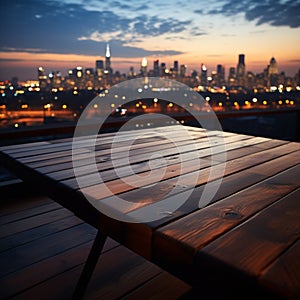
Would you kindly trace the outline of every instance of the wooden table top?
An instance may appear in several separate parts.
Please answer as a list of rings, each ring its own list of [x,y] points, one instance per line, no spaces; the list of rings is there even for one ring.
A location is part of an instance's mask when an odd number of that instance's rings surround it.
[[[300,295],[300,164],[300,144],[291,142],[224,132],[212,131],[184,126],[189,133],[189,138],[181,132],[179,125],[122,132],[118,141],[114,140],[114,133],[102,134],[98,136],[94,150],[89,145],[89,136],[82,137],[76,159],[77,170],[76,175],[80,177],[80,187],[74,173],[72,158],[72,139],[64,139],[0,147],[0,158],[2,163],[24,180],[48,195],[88,223],[94,226],[134,251],[166,269],[181,278],[194,285],[205,282],[232,283],[248,286],[255,286],[289,299],[297,299]],[[130,215],[148,206],[154,205],[166,197],[172,200],[179,199],[186,191],[191,191],[187,200],[175,211],[159,211],[160,217],[155,220],[142,223],[123,222],[102,213],[87,201],[86,194],[96,201],[109,201],[111,196],[109,192],[133,203],[132,207],[121,210],[122,214]],[[219,187],[209,204],[199,208],[199,200],[209,182],[212,188]],[[95,175],[90,164],[90,157],[95,157],[95,163],[103,182]],[[128,183],[137,173],[139,178],[137,187]],[[162,176],[158,179],[148,175],[153,171]],[[172,135],[173,142],[163,137],[166,132]],[[112,162],[111,149],[113,142],[115,150]],[[126,153],[128,140],[131,144],[130,151]],[[196,162],[195,158],[200,159],[200,167]],[[124,159],[125,155],[129,155],[129,159]]]

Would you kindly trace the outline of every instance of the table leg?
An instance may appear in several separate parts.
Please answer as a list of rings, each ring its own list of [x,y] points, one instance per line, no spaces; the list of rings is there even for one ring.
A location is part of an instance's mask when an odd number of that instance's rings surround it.
[[[98,230],[98,232],[91,249],[83,270],[80,276],[79,280],[77,284],[72,298],[73,300],[77,300],[82,299],[85,292],[88,284],[93,272],[99,257],[101,253],[106,240],[107,236],[103,234]]]

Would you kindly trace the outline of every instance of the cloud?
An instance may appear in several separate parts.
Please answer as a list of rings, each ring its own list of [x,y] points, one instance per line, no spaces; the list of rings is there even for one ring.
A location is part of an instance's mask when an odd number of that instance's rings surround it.
[[[209,57],[222,57],[225,55],[221,54],[209,54],[205,56]]]
[[[7,47],[1,47],[0,49],[6,52],[21,52],[38,53],[44,53],[46,52],[45,49],[37,48],[23,48]]]
[[[249,34],[262,34],[266,32],[265,30],[257,30],[253,31],[250,31]]]
[[[193,11],[195,12],[193,13],[199,14],[203,14],[204,13],[202,9],[198,9]]]
[[[128,46],[124,46],[120,41],[116,40],[112,40],[110,43],[112,56],[116,56],[120,57],[129,58],[143,57],[150,56],[171,56],[183,54],[184,52],[173,50],[149,50],[139,47]],[[118,51],[122,46],[122,51],[117,53],[114,51]]]
[[[220,36],[225,37],[234,37],[238,35],[229,33],[227,34],[223,34]]]
[[[300,0],[268,0],[264,1],[258,0],[226,0],[221,3],[221,8],[213,9],[209,10],[208,14],[214,15],[217,14],[221,14],[227,16],[233,16],[240,13],[245,13],[245,18],[249,21],[256,21],[256,25],[268,24],[274,26],[288,26],[292,28],[300,28]]]
[[[208,34],[206,33],[203,31],[202,31],[197,27],[192,27],[190,31],[191,35],[195,37],[196,36],[202,36]]]
[[[137,47],[140,42],[149,37],[153,37],[184,32],[192,21],[179,21],[173,18],[168,18],[143,14],[136,17],[130,16],[125,13],[119,15],[111,9],[105,9],[100,11],[92,10],[87,10],[84,6],[93,3],[95,5],[100,2],[86,1],[84,5],[80,0],[75,3],[68,3],[61,1],[48,1],[30,0],[26,1],[16,0],[11,1],[3,1],[2,10],[0,21],[0,26],[10,30],[3,30],[0,51],[24,51],[34,53],[47,53],[99,55],[103,55],[105,47],[105,43],[109,42],[114,44],[115,47],[114,52],[117,57],[132,57],[141,53],[151,55],[164,53],[170,55],[180,54],[181,52],[173,50],[152,51]],[[115,1],[109,4],[118,6],[118,9],[139,9],[142,11],[149,7],[145,4],[135,5],[122,1]],[[130,55],[129,50],[133,50]]]
[[[131,7],[131,10],[138,12],[141,12],[146,10],[150,8],[149,7],[147,4],[143,4],[137,7]]]
[[[24,61],[24,59],[20,59],[8,58],[0,58],[0,62],[13,62]]]

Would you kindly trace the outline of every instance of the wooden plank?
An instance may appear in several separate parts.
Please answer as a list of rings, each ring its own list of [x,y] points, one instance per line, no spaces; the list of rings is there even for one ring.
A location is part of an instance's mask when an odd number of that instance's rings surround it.
[[[101,179],[105,182],[120,178],[124,178],[132,174],[132,173],[137,174],[150,171],[149,161],[142,161],[142,162],[133,164],[128,166],[117,167],[111,170],[105,170],[100,173]],[[263,150],[252,147],[246,146],[242,148],[237,148],[244,146],[246,142],[234,142],[226,147],[227,151],[226,155],[228,160],[240,157],[257,152]],[[196,153],[201,157],[205,157],[209,158],[211,152],[211,148],[196,152],[193,151],[181,154],[180,156],[173,156],[164,158],[165,162],[165,166],[169,166],[174,165],[174,169],[176,164],[179,160],[182,163],[191,160],[195,157]],[[94,185],[99,182],[99,176],[92,173],[80,177],[81,184],[81,188],[90,186]],[[217,146],[213,148],[214,155],[214,160],[221,161],[221,163],[224,159],[224,147],[219,147]],[[78,188],[77,179],[74,177],[61,181],[61,183],[73,188]],[[160,168],[160,163],[159,165],[160,158],[155,160],[151,160],[151,170]],[[256,145],[256,143],[261,143],[261,140],[252,140],[252,145]],[[49,176],[58,179],[56,174],[50,173]],[[234,151],[230,149],[236,149]],[[204,163],[207,160],[203,160]],[[203,164],[201,167],[204,168]],[[84,184],[82,183],[87,182]]]
[[[71,216],[49,223],[39,226],[23,231],[10,235],[0,239],[0,252],[2,252],[13,248],[33,241],[38,239],[66,229],[83,223],[84,222],[76,217],[76,216],[72,215]]]
[[[225,176],[248,168],[265,162],[281,156],[286,153],[292,152],[294,150],[300,148],[297,144],[295,147],[288,145],[284,145],[271,149],[265,150],[264,152],[257,154],[251,154],[246,157],[248,159],[240,158],[221,164],[215,165],[210,168],[199,169],[199,166],[192,164],[191,168],[187,168],[185,173],[184,167],[180,175],[180,181],[183,186],[184,184],[184,190],[194,188],[194,184],[196,181],[196,186],[206,183],[209,177],[211,181],[219,178],[223,175],[221,170],[225,170],[224,173]],[[115,194],[120,193],[134,189],[134,187],[126,184],[121,179],[110,182],[102,183],[82,189],[81,191],[85,194],[97,200],[103,199],[112,194],[107,192],[103,187],[105,186],[109,186],[110,191]],[[177,179],[172,177],[171,178],[163,182],[165,189],[167,185],[170,191],[176,186]],[[146,181],[141,181],[140,186],[145,186],[151,184]],[[176,170],[171,168],[170,173],[177,175]],[[215,170],[213,174],[211,174],[211,169]],[[117,184],[117,183],[124,184],[121,186]],[[300,155],[300,152],[296,154]],[[133,203],[134,199],[131,200]]]
[[[73,137],[69,138],[65,138],[50,140],[49,142],[53,144],[57,143],[66,142],[72,142],[73,138]],[[114,137],[116,133],[117,132],[110,132],[106,133],[101,133],[101,136],[106,137],[104,138]],[[82,135],[77,137],[78,141],[84,141],[90,139],[90,136],[92,135]],[[130,130],[128,131],[119,131],[119,134],[122,135],[135,134],[135,132],[134,130]],[[158,132],[158,129],[160,128],[146,128],[144,129],[147,133],[147,131],[152,130],[152,131],[154,130]],[[177,127],[178,126],[173,125],[171,126],[166,126],[166,128],[173,128],[175,131]]]
[[[0,189],[0,192],[3,198],[1,199],[0,204],[1,209],[0,212],[0,218],[13,214],[17,211],[24,210],[28,208],[33,208],[47,204],[49,204],[53,203],[53,200],[52,200],[47,197],[39,195],[33,195],[32,192],[27,191],[23,188],[19,186],[18,186],[13,190],[15,191],[9,190],[9,194],[3,194],[3,193]],[[23,204],[25,200],[27,205],[26,208],[22,208],[25,206]],[[9,202],[9,206],[7,205]]]
[[[218,191],[212,200],[212,203],[250,187],[260,182],[286,170],[300,163],[300,154],[291,154],[287,156],[283,156],[264,163],[224,177]],[[153,230],[180,218],[194,211],[199,209],[199,195],[202,195],[205,185],[201,185],[193,190],[188,200],[178,210],[171,214],[169,214],[159,220],[147,224],[149,227],[125,224],[126,245],[145,257],[151,257],[151,251],[149,252],[151,248],[152,234]],[[162,198],[162,194],[165,190],[165,194],[169,193],[170,201],[172,200],[173,194],[177,194],[179,188],[172,191],[168,190],[163,182],[157,184],[154,188],[133,190],[129,192],[122,194],[122,199],[129,201],[137,198],[139,202],[152,203],[159,202]],[[217,188],[218,182],[214,181],[211,188]],[[180,197],[180,192],[177,197]]]
[[[265,149],[275,147],[279,145],[286,144],[286,143],[290,143],[289,141],[281,140],[274,139],[270,139],[268,142],[264,143],[262,143],[258,145],[257,146],[263,149]]]
[[[65,142],[64,141],[60,142],[54,143],[45,142],[44,144],[34,144],[36,143],[29,144],[25,144],[23,149],[18,146],[12,147],[8,149],[3,146],[2,150],[9,154],[14,154],[14,157],[23,157],[28,156],[29,152],[33,152],[35,156],[43,153],[47,153],[54,152],[58,147],[62,150],[67,150],[72,148],[72,144],[73,140],[69,140]],[[161,130],[151,129],[146,129],[142,131],[130,131],[118,132],[118,142],[133,140],[140,136],[146,137],[153,138],[153,134],[155,134]],[[107,136],[107,134],[102,134],[97,136],[96,143],[104,144],[106,143],[110,144],[114,140],[115,134]],[[82,140],[80,136],[77,143],[78,147],[82,147],[85,148],[88,140],[94,141],[94,137],[85,138]],[[172,129],[171,135],[174,134],[179,135],[177,134],[182,134],[182,130],[180,130],[180,126]],[[191,133],[190,136],[196,136],[196,133]]]
[[[51,153],[44,154],[32,157],[27,157],[19,160],[23,163],[27,163],[31,167],[37,168],[54,164],[70,162],[72,159],[72,151],[63,151],[59,153],[59,159]],[[174,146],[171,141],[167,140],[158,140],[152,141],[153,139],[149,138],[142,143],[138,143],[130,145],[128,142],[122,144],[118,143],[114,144],[114,153],[125,151],[128,151],[129,147],[131,152],[136,149],[147,148],[155,146],[160,146],[164,145],[164,148],[169,148]],[[112,144],[108,144],[104,149],[103,145],[96,146],[96,152],[93,152],[89,149],[82,149],[82,152],[76,154],[76,160],[85,159],[92,156],[96,154],[96,157],[110,155],[112,150],[111,149]],[[176,139],[179,144],[183,144],[186,138],[184,135],[180,138]],[[206,137],[200,137],[194,140],[203,139]]]
[[[22,162],[25,163],[32,162],[36,162],[32,166],[36,167],[41,166],[44,164],[50,164],[52,160],[47,161],[53,157],[52,151],[47,150],[45,154],[42,154],[44,150],[45,146],[42,150],[40,149],[33,152],[34,157],[28,156],[30,152],[26,152],[26,157],[20,158],[18,159]],[[62,146],[60,143],[56,147],[61,149],[59,154],[56,150],[55,158],[60,157],[58,161],[54,161],[55,163],[62,162],[70,160],[70,156],[71,150],[64,150],[65,148],[59,148]],[[191,140],[196,139],[205,138],[208,136],[217,136],[217,134],[213,132],[209,132],[205,135],[199,136],[191,135]],[[83,145],[88,149],[81,148],[80,151],[82,155],[78,155],[77,160],[84,155],[89,156],[92,156],[88,154],[90,146]],[[176,139],[178,142],[181,141],[183,142],[186,138],[186,134],[181,133],[176,135]],[[100,151],[97,156],[110,154],[110,144],[103,148],[108,150],[105,151]],[[235,140],[240,139],[246,139],[251,137],[247,136],[240,135],[239,137],[235,136],[231,136],[230,138]],[[121,148],[116,151],[122,151],[121,144],[116,142],[116,146]],[[136,148],[144,146],[140,145],[136,144],[138,145],[133,145],[133,150],[135,146]],[[160,144],[168,143],[168,141],[162,140]],[[23,154],[16,155],[13,156],[17,158]],[[174,134],[169,132],[168,136],[172,136]],[[46,160],[46,162],[40,161],[40,157],[42,160]],[[154,139],[151,136],[149,139]],[[100,147],[103,147],[102,142]],[[157,137],[160,139],[162,137]],[[69,148],[71,149],[71,144]]]
[[[273,141],[262,141],[264,142],[260,142],[244,145],[243,147],[235,149],[234,147],[233,149],[230,147],[226,147],[226,152],[227,160],[230,160],[236,158],[245,156],[249,154],[262,151],[266,149],[277,148],[275,147],[281,146],[290,143],[286,141],[280,141],[273,143]],[[214,158],[216,160],[222,160],[224,155],[220,154],[221,155],[216,154]],[[264,145],[264,147],[261,146]]]
[[[48,160],[52,160],[54,155],[53,152],[49,152],[51,153],[46,153],[33,156],[29,156],[17,159],[21,162],[25,164],[26,163],[36,163],[37,166],[39,166],[39,162],[41,166],[47,165]],[[72,156],[72,151],[70,148],[69,150],[65,150],[61,151],[55,153],[55,157],[57,158],[57,162],[64,162],[66,158]],[[84,155],[91,152],[91,150],[86,148],[79,148],[81,149],[77,151],[77,155],[81,155],[80,154]]]
[[[191,149],[190,147],[180,148],[181,152],[180,157],[178,152],[176,148],[172,148],[168,150],[159,151],[158,153],[164,156],[168,164],[173,162],[190,160],[192,158],[197,154],[200,157],[207,157],[211,155],[211,148],[204,143],[202,144],[196,145],[196,149]],[[118,159],[114,160],[113,165],[109,158],[107,162],[102,156],[102,161],[98,160],[97,165],[98,170],[102,172],[108,170],[114,169],[122,167],[128,167],[127,160],[123,158]],[[56,171],[48,173],[46,175],[56,180],[61,180],[73,178],[75,177],[73,169],[70,169],[64,169],[60,171]],[[227,150],[237,149],[243,147],[253,144],[264,142],[264,139],[260,138],[253,138],[245,141],[241,141],[229,143],[226,147]],[[131,155],[130,160],[131,165],[138,164],[143,164],[148,163],[150,154],[148,153],[144,153],[139,155]],[[90,166],[85,164],[90,163],[90,160],[86,161],[81,161],[82,166],[77,167],[77,174],[82,175],[91,174],[91,170]],[[216,154],[224,152],[224,147],[216,145],[212,147],[215,155]],[[219,160],[222,161],[221,157],[217,156]],[[42,169],[43,173],[48,170]],[[57,168],[53,165],[53,169]],[[134,168],[137,169],[138,167]],[[42,170],[38,169],[40,171]]]
[[[300,156],[297,151],[296,154],[292,153],[288,155],[276,158],[276,159],[257,165],[253,167],[224,178],[219,189],[214,197],[213,203],[217,201],[228,196],[234,192],[236,192],[246,188],[249,186],[271,177],[290,168],[291,168],[300,163]]]
[[[149,281],[145,283],[145,284],[124,297],[119,299],[126,300],[134,300],[147,299],[156,300],[167,299],[169,300],[174,299],[178,299],[190,291],[191,287],[177,278],[173,276],[166,272],[163,272]]]
[[[300,298],[300,239],[296,243],[291,246],[288,250],[283,253],[272,263],[264,270],[259,278],[260,284],[270,289],[275,290],[279,294],[284,297],[295,300]]]
[[[12,223],[7,223],[0,226],[0,238],[1,238],[20,232],[33,228],[36,226],[40,226],[69,216],[73,213],[63,208],[58,208],[53,210],[38,214],[29,218],[27,218],[21,219]]]
[[[61,209],[60,205],[52,201],[53,202],[48,203],[35,207],[31,207],[27,209],[3,216],[1,216],[0,222],[0,226],[9,223],[28,218],[37,215],[47,212],[59,209]]]
[[[255,215],[244,223],[218,238],[200,250],[197,254],[196,262],[201,266],[201,262],[205,260],[209,257],[213,260],[220,262],[220,265],[225,264],[227,268],[238,270],[242,273],[255,278],[261,275],[263,270],[276,259],[288,248],[296,241],[300,238],[300,189],[297,189],[266,208],[261,210]]]
[[[212,182],[212,188],[216,188],[219,187],[215,195],[211,201],[213,203],[245,189],[286,170],[300,163],[300,155],[289,156],[288,160],[286,156],[280,157],[275,159],[255,166],[237,173],[232,174],[224,177],[220,186],[218,181]],[[166,217],[160,220],[152,222],[149,225],[154,229],[159,227],[166,223],[168,223],[185,215],[199,209],[199,197],[203,192],[205,185],[202,185],[194,189],[188,200],[173,214]],[[122,195],[122,198],[129,201],[131,199],[138,198],[144,201],[145,194],[140,190],[134,190]],[[159,195],[152,193],[151,195],[153,202],[161,200]]]
[[[146,143],[149,147],[151,144],[155,145],[159,140],[162,144],[170,142],[159,136],[152,136],[146,137],[142,136],[140,139],[132,141],[132,138],[129,138],[124,141],[114,141],[115,151],[122,151],[123,146],[128,146],[129,140],[133,147],[139,148],[143,147]],[[86,142],[82,145],[85,147],[77,147],[78,159],[80,159],[79,153],[86,154],[92,150],[96,148],[100,155],[105,155],[109,153],[113,142],[108,142],[106,143],[101,140],[101,134],[98,139],[95,143],[95,147],[91,147]],[[52,151],[46,153],[42,153],[33,157],[29,156],[18,159],[24,163],[31,163],[36,162],[36,164],[32,164],[33,167],[42,166],[43,160],[46,164],[50,159],[50,164],[53,157]],[[70,143],[70,149],[62,151],[54,156],[61,158],[58,162],[65,162],[68,157],[72,154],[72,143]],[[196,139],[205,138],[205,136],[199,136],[193,138]],[[62,144],[56,143],[58,149]],[[180,138],[181,136],[183,140],[183,136],[181,133]]]
[[[88,241],[94,239],[96,233],[96,229],[87,224],[80,224],[62,232],[58,232],[54,234],[49,237],[47,236],[16,248],[11,249],[2,253],[0,259],[1,266],[0,273],[0,277],[7,275],[23,268],[28,265],[28,261],[34,263],[47,258],[55,255],[61,252],[74,247]],[[14,256],[14,259],[9,259]]]
[[[206,168],[211,165],[210,161],[201,160],[201,162],[198,160],[190,160],[182,163],[168,166],[163,170],[159,169],[148,171],[141,173],[140,176],[133,175],[122,178],[109,181],[105,183],[89,186],[89,183],[86,183],[87,187],[85,188],[81,188],[81,192],[90,196],[96,199],[102,199],[108,197],[112,195],[120,194],[131,190],[149,185],[156,184],[158,177],[162,181],[170,179],[175,178],[181,174],[186,174],[193,171],[197,170],[201,170],[202,168]],[[134,185],[128,184],[125,182],[134,182]],[[102,187],[108,187],[108,190]],[[97,177],[96,180],[97,184]]]
[[[50,145],[53,147],[47,147],[36,148],[36,147],[30,150],[26,151],[21,151],[18,153],[12,153],[14,154],[8,153],[8,154],[20,160],[22,158],[30,157],[48,153],[52,153],[52,155],[55,155],[55,153],[58,153],[62,151],[70,150],[72,149],[72,145],[71,144],[64,146],[59,144],[55,145],[56,146]],[[81,148],[87,148],[83,146],[82,146]]]
[[[54,143],[40,144],[34,144],[36,143],[29,144],[25,144],[23,149],[17,145],[15,148],[7,149],[3,147],[2,151],[8,154],[12,155],[16,158],[20,158],[30,156],[30,154],[34,155],[38,155],[50,153],[55,152],[59,149],[61,151],[68,150],[72,149],[72,144],[73,140],[59,143],[53,144]],[[108,140],[105,136],[99,135],[95,140],[95,136],[85,140],[79,140],[77,143],[77,148],[86,148],[86,145],[89,145],[88,141],[103,144],[110,144],[113,139],[111,136]],[[120,137],[119,141],[133,140],[136,134],[132,134],[131,136]]]
[[[212,145],[205,143],[192,143],[189,145],[185,145],[180,147],[181,157],[193,155],[193,151],[198,151],[199,157],[211,156],[211,149],[213,149],[215,154],[219,153],[224,152],[224,146],[216,144]],[[128,165],[128,160],[121,157],[114,159],[114,163],[113,165],[109,157],[103,157],[99,156],[100,160],[96,159],[98,170],[102,170],[101,171],[114,168],[121,166]],[[53,171],[48,173],[49,169],[42,169],[38,168],[39,171],[49,174],[49,176],[59,179],[68,178],[72,177],[73,170],[69,169],[69,165],[61,165],[52,168],[55,169],[64,169],[61,171]],[[235,149],[246,146],[264,142],[266,140],[263,138],[253,138],[245,140],[237,141],[233,140],[226,144],[226,149],[229,150]],[[130,153],[130,163],[134,164],[139,162],[148,161],[149,159],[150,152],[148,153],[145,151],[138,155],[134,153]],[[158,153],[166,157],[171,157],[172,160],[179,156],[178,149],[173,147],[170,149],[162,150],[154,152],[155,149],[151,149],[151,153]],[[89,164],[91,160],[84,160],[84,159],[77,163],[77,173],[82,175],[87,174],[90,170]]]
[[[166,260],[166,262],[178,264],[185,263],[189,264],[193,261],[195,253],[215,239],[244,221],[258,212],[265,207],[277,201],[295,189],[299,187],[299,182],[298,178],[300,170],[300,164],[268,179],[217,202],[207,207],[201,209],[155,231],[154,234],[154,257],[156,261]],[[254,195],[260,195],[256,198]]]
[[[21,144],[17,144],[5,146],[1,146],[0,149],[0,151],[9,151],[10,153],[14,153],[14,151],[21,151],[28,148],[37,147],[47,145],[50,143],[47,141],[43,141],[41,142],[33,142]]]
[[[161,164],[157,164],[156,166],[152,160],[151,165],[155,165],[155,167],[150,169],[148,164],[147,168],[144,170],[139,169],[138,172],[133,175],[129,175],[119,178],[120,173],[115,172],[119,170],[114,170],[115,176],[116,179],[108,180],[104,178],[105,184],[111,191],[116,193],[120,193],[136,188],[140,186],[144,186],[148,185],[161,181],[176,177],[181,174],[185,174],[192,171],[206,168],[212,164],[209,160],[202,159],[190,160],[186,160],[179,163],[167,164],[163,169]],[[81,190],[84,191],[84,187],[96,186],[99,182],[99,178],[94,175],[86,179],[85,177],[81,177]],[[127,182],[134,182],[134,186],[125,183]],[[77,183],[71,187],[78,189]],[[68,182],[64,181],[63,183],[68,185]]]
[[[160,141],[149,147],[146,146],[141,148],[137,148],[130,151],[130,155],[133,157],[137,157],[140,155],[144,156],[151,153],[158,152],[168,156],[168,149],[170,153],[176,153],[179,146],[182,151],[190,151],[199,146],[201,149],[210,147],[209,143],[205,143],[201,140],[198,142],[193,139],[187,139],[183,137],[182,140],[177,141],[175,147],[173,143],[162,144]],[[92,160],[89,158],[96,156],[96,161],[102,162],[107,160],[111,161],[111,148],[106,151],[97,151],[96,154],[93,152],[76,155],[76,162],[77,166],[85,166]],[[56,163],[55,159],[52,160],[54,164],[44,167],[37,167],[38,165],[36,163],[32,164],[28,163],[29,166],[34,167],[41,173],[48,173],[56,171],[61,170],[72,168],[72,158],[70,155],[65,162],[60,163]],[[116,152],[113,156],[115,160],[124,158],[124,152]],[[229,137],[228,139],[232,140],[236,140],[238,137]],[[216,138],[220,143],[223,141],[219,139],[221,138]],[[123,149],[128,150],[128,146],[127,148]]]
[[[87,292],[86,297],[92,299],[117,299],[131,291],[138,286],[161,273],[160,269],[151,263],[144,260],[125,248],[120,246],[103,254],[100,258],[92,277]],[[15,296],[13,299],[39,299],[43,294],[43,299],[48,300],[71,299],[72,294],[82,269],[81,265],[51,278]]]
[[[96,267],[94,275],[89,285],[87,292],[88,299],[118,299],[132,290],[148,281],[162,272],[160,268],[138,256],[129,250],[123,247],[119,247],[109,252],[104,256],[100,257],[99,262]],[[115,283],[117,278],[118,285]]]
[[[51,141],[37,142],[22,144],[12,145],[8,146],[4,146],[0,148],[0,151],[6,151],[11,154],[14,153],[22,152],[22,150],[26,152],[36,148],[37,149],[40,147],[45,149],[58,147],[57,146],[57,144],[64,146],[71,145],[73,141],[73,138],[69,138],[65,139],[59,139]],[[104,133],[98,136],[101,137],[101,142],[104,143],[110,143],[113,139],[115,135],[115,133]],[[89,135],[87,136],[81,136],[77,137],[78,143],[84,145],[88,140],[93,139],[95,138],[90,135]],[[132,139],[133,137],[141,133],[126,131],[123,132],[119,132],[120,136],[125,135],[126,135],[126,138]],[[145,135],[147,131],[146,129],[145,133]]]
[[[26,292],[26,290],[31,289],[31,292],[35,290],[35,286],[43,283],[52,278],[68,271],[83,264],[88,255],[93,241],[89,241],[67,250],[33,264],[29,259],[27,262],[27,266],[0,279],[0,284],[1,298],[6,298]],[[105,245],[102,253],[104,253],[118,246],[118,244],[109,238]],[[74,278],[74,287],[76,283],[76,278]],[[41,297],[42,293],[39,296],[36,291],[36,296]],[[60,283],[56,288],[64,284]]]

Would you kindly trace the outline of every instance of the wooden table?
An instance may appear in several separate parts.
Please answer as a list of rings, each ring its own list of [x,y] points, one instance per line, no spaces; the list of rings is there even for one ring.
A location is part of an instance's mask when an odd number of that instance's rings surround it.
[[[88,223],[100,229],[73,298],[82,297],[107,235],[139,254],[169,271],[192,285],[201,295],[218,293],[226,298],[238,295],[242,292],[250,297],[258,294],[267,297],[280,297],[288,299],[297,299],[300,295],[300,161],[300,144],[291,142],[231,133],[208,132],[200,128],[185,127],[193,140],[189,139],[179,130],[180,126],[172,126],[122,132],[122,139],[113,145],[117,148],[116,160],[112,164],[110,151],[114,136],[113,132],[99,135],[94,150],[85,144],[89,137],[82,137],[81,153],[77,158],[81,179],[81,187],[76,180],[72,163],[72,139],[55,140],[2,147],[0,151],[1,162],[26,182],[45,193]],[[101,187],[105,184],[115,194],[134,203],[137,210],[162,200],[165,194],[170,191],[169,198],[175,198],[189,190],[193,191],[184,204],[175,211],[162,211],[162,218],[144,223],[124,222],[103,214],[88,202],[85,195],[89,195],[98,201],[106,201],[108,196]],[[224,177],[210,204],[203,208],[199,208],[199,199],[208,181],[214,186],[219,184],[219,177]],[[88,158],[95,149],[96,163],[104,183],[98,183],[90,167]],[[131,170],[145,178],[137,189],[124,181],[132,176]],[[158,182],[147,180],[151,168],[158,170],[164,168],[163,178]],[[133,141],[139,137],[131,146],[129,164],[123,159],[124,141]],[[149,158],[158,153],[165,158],[165,165],[156,164],[148,165]],[[173,143],[162,137],[165,132],[172,133],[181,150],[180,154]],[[211,168],[224,169],[224,176],[221,172],[209,177]],[[227,162],[221,162],[225,149],[221,145],[223,140],[226,146]],[[200,169],[194,161],[195,155],[201,159]],[[179,177],[183,177],[185,184],[175,185]],[[213,137],[214,144],[210,144],[209,137]],[[196,188],[191,183],[196,177]]]

